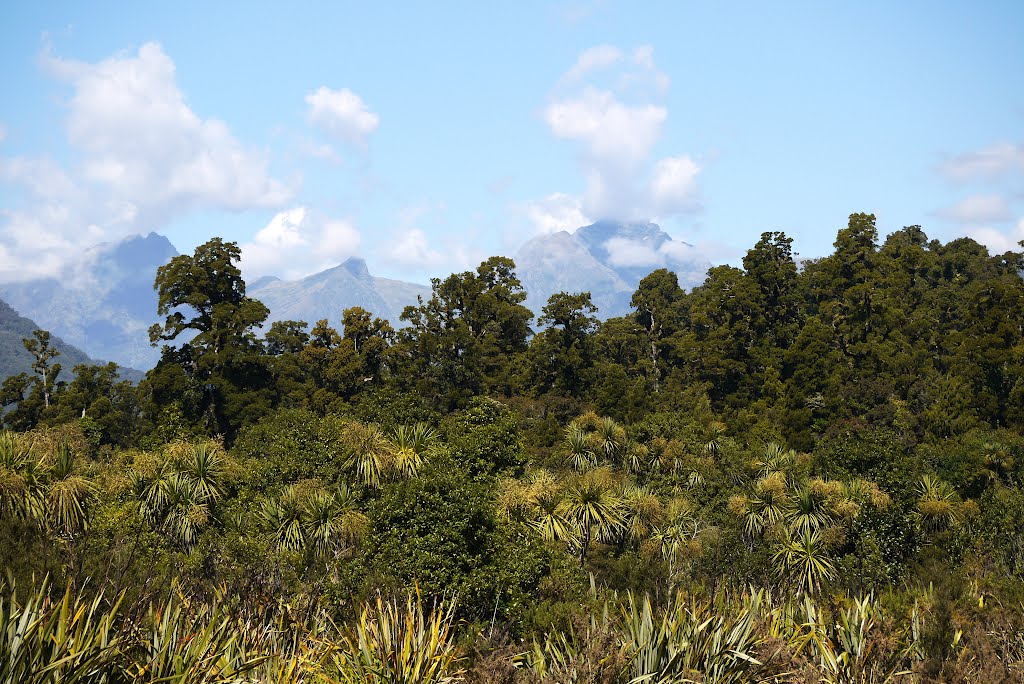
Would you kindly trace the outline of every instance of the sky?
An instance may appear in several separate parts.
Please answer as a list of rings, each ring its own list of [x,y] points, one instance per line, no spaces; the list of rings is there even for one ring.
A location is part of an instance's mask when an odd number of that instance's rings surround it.
[[[7,2],[0,13],[0,282],[60,274],[96,244],[154,231],[167,236],[183,254],[214,236],[240,243],[245,276],[302,277],[360,255],[374,274],[419,282],[472,268],[491,254],[513,255],[524,242],[542,233],[573,229],[599,219],[654,222],[716,263],[737,263],[764,231],[783,230],[803,258],[828,254],[849,213],[874,212],[882,236],[907,225],[922,225],[929,236],[945,241],[967,234],[1001,253],[1024,238],[1024,3],[1020,2],[629,2],[561,0],[555,2],[317,3],[149,3]]]

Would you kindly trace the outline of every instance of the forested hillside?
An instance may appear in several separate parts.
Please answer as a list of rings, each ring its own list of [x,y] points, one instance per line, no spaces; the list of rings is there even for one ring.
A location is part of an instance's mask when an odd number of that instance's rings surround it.
[[[8,576],[0,601],[7,629],[0,633],[1,672],[9,681],[330,682],[998,682],[1024,679],[1024,253],[993,255],[969,238],[940,243],[913,225],[880,240],[872,215],[854,214],[837,235],[833,254],[797,265],[787,236],[765,232],[737,266],[717,266],[689,293],[663,268],[641,279],[628,316],[598,322],[589,292],[558,292],[534,320],[512,259],[492,256],[475,270],[433,280],[431,296],[404,310],[401,330],[360,307],[339,311],[337,320],[275,322],[261,335],[268,308],[246,294],[237,245],[215,239],[159,268],[154,277],[162,323],[149,331],[161,360],[137,387],[117,381],[109,367],[81,368],[74,381],[58,387],[47,381],[47,359],[8,401],[0,445],[0,551]]]
[[[30,372],[33,359],[32,355],[25,347],[21,340],[32,337],[33,331],[39,328],[34,322],[20,315],[5,302],[0,299],[0,373],[4,378],[23,372]],[[54,346],[59,350],[67,362],[75,364],[89,362],[87,355],[58,339],[54,339]]]

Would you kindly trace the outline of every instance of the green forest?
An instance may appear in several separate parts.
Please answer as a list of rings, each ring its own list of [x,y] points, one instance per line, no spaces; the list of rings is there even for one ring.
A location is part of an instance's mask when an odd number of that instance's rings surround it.
[[[914,225],[880,239],[872,214],[853,214],[826,257],[799,261],[786,234],[766,231],[737,266],[713,266],[702,284],[687,293],[670,270],[656,270],[639,282],[629,316],[600,321],[588,293],[556,293],[534,318],[511,259],[493,256],[469,271],[432,281],[432,296],[404,310],[399,328],[358,307],[338,312],[337,320],[267,324],[268,308],[246,294],[237,244],[214,238],[154,274],[159,301],[149,339],[162,349],[160,362],[137,385],[120,379],[116,365],[63,368],[45,330],[24,340],[35,370],[3,381],[0,456],[0,682],[377,682],[381,683],[1024,682],[1024,251],[995,255],[968,237],[942,244]]]

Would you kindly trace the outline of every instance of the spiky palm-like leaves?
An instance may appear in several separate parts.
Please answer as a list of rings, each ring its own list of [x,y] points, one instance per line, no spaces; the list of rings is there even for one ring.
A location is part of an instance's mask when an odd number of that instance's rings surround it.
[[[630,594],[619,610],[606,603],[600,617],[593,617],[584,630],[549,634],[543,643],[534,643],[533,648],[519,657],[520,663],[544,681],[568,682],[611,681],[633,684],[673,684],[677,682],[706,682],[733,683],[766,681],[759,676],[762,664],[756,657],[757,648],[765,638],[754,628],[767,611],[762,593],[756,593],[727,612],[721,606],[695,600],[675,599],[662,611],[655,610],[648,596],[638,599]]]
[[[599,462],[608,464],[623,461],[635,461],[638,470],[646,465],[647,457],[646,448],[636,444],[632,452],[628,450],[629,442],[626,432],[615,420],[607,417],[599,417],[591,411],[575,419],[566,427],[564,435],[564,452],[569,466],[579,472],[585,471],[597,466]]]
[[[0,515],[9,515],[24,519],[37,519],[43,510],[43,495],[41,487],[41,474],[38,464],[38,460],[31,448],[21,437],[3,430],[0,434]]]
[[[245,640],[248,631],[245,625],[227,614],[218,603],[193,605],[180,596],[173,595],[167,603],[150,607],[146,622],[151,627],[142,634],[128,667],[130,681],[163,682],[170,684],[207,684],[248,681],[244,676],[269,658],[246,648]]]
[[[729,502],[729,507],[732,512],[742,518],[744,531],[751,538],[759,537],[767,531],[782,524],[789,513],[791,502],[788,495],[785,477],[780,472],[773,472],[756,480],[751,494],[733,496]]]
[[[782,475],[787,481],[791,479],[798,462],[798,455],[793,449],[788,450],[775,443],[769,443],[764,448],[760,456],[754,460],[753,465],[761,477],[768,477],[777,473]]]
[[[923,527],[930,532],[937,532],[948,528],[958,521],[960,516],[959,499],[954,489],[946,482],[930,474],[926,474],[921,477],[917,488],[918,500],[916,508]]]
[[[49,469],[45,491],[45,519],[49,530],[61,536],[70,537],[87,526],[87,506],[96,494],[96,486],[90,481],[74,472],[74,453],[70,444],[65,440],[58,444],[53,457],[53,466]]]
[[[832,580],[836,575],[835,567],[828,555],[826,546],[819,532],[805,530],[796,535],[787,535],[782,541],[773,557],[778,576],[792,585],[798,594],[816,595],[824,584]]]
[[[157,466],[155,471],[147,475],[134,470],[129,473],[133,490],[139,502],[140,513],[174,544],[187,548],[194,544],[202,531],[214,520],[216,503],[224,496],[224,457],[221,448],[212,442],[192,445],[171,445],[172,455]]]
[[[368,487],[375,488],[379,487],[389,473],[392,451],[389,441],[380,428],[374,425],[365,425],[353,422],[346,425],[342,437],[346,466],[359,482]]]
[[[331,673],[337,681],[354,684],[446,684],[461,680],[462,658],[454,638],[455,614],[454,602],[439,606],[427,613],[417,596],[409,596],[404,603],[397,601],[386,601],[378,595],[375,603],[364,607],[351,633],[342,637],[342,649],[335,656]]]
[[[224,493],[223,483],[224,473],[224,458],[222,450],[214,444],[207,442],[194,445],[189,451],[180,470],[187,474],[194,484],[197,496],[208,502],[215,502],[220,500]]]
[[[498,507],[499,511],[506,519],[521,522],[546,541],[576,543],[576,530],[566,516],[561,502],[563,493],[561,487],[548,470],[540,469],[530,473],[524,482],[517,480],[508,480],[503,483],[499,494]]]
[[[791,507],[788,513],[788,525],[793,534],[800,535],[806,532],[817,532],[823,529],[832,522],[832,516],[826,499],[821,495],[820,490],[807,486],[800,486],[791,498]]]
[[[114,624],[120,603],[120,598],[108,605],[100,594],[90,602],[74,595],[70,586],[58,600],[52,603],[49,598],[48,585],[45,581],[23,601],[19,600],[14,586],[0,583],[0,684],[71,684],[113,681],[120,672],[119,666],[121,643]]]
[[[311,489],[298,485],[288,485],[279,498],[264,500],[260,513],[261,523],[268,534],[272,546],[279,551],[302,553],[309,551],[315,556],[327,556],[332,555],[354,544],[365,535],[369,525],[368,518],[356,508],[355,496],[344,484],[331,491],[316,487]]]
[[[312,492],[305,502],[303,514],[303,528],[307,539],[313,553],[318,556],[328,556],[353,545],[364,537],[369,528],[369,519],[357,509],[354,494],[344,485],[340,485],[332,491],[322,490]]]
[[[277,551],[296,552],[303,552],[306,547],[305,533],[303,527],[303,508],[302,493],[296,485],[289,485],[278,498],[264,501],[260,511],[260,519],[269,536],[271,544]]]
[[[628,541],[638,543],[651,536],[652,532],[665,521],[665,508],[658,496],[646,488],[632,484],[622,488],[620,495],[621,519],[623,534]]]
[[[680,565],[704,552],[706,542],[717,534],[717,528],[708,526],[696,513],[689,502],[682,498],[676,498],[669,501],[665,508],[665,524],[653,529],[651,538],[657,544],[661,555],[668,563],[670,581],[674,583],[680,571]]]
[[[429,426],[423,423],[418,423],[412,426],[398,425],[390,435],[390,462],[387,469],[399,477],[414,477],[421,468],[436,436],[435,431]]]
[[[568,465],[574,470],[581,472],[591,469],[596,465],[597,457],[587,433],[581,429],[568,429],[564,441],[564,448]]]
[[[579,548],[579,559],[581,564],[585,562],[591,541],[595,539],[604,542],[612,541],[621,529],[623,524],[622,502],[614,488],[614,480],[611,472],[603,467],[578,477],[566,487],[560,506],[566,519],[577,531]]]

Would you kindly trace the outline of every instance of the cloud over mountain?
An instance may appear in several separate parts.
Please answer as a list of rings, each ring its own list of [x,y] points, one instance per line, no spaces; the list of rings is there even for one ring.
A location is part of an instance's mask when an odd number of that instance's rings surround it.
[[[668,76],[657,68],[651,46],[641,46],[628,53],[615,46],[600,45],[582,52],[575,63],[561,78],[543,115],[550,132],[557,138],[576,142],[579,150],[579,162],[586,186],[580,201],[582,213],[588,216],[629,221],[646,220],[653,216],[665,218],[699,209],[697,177],[701,170],[699,164],[686,153],[656,159],[654,153],[669,116],[668,108],[659,102],[669,85]]]
[[[145,43],[134,53],[120,53],[94,63],[61,58],[47,49],[40,59],[45,73],[69,88],[64,125],[73,163],[65,165],[49,157],[0,157],[0,182],[21,189],[20,200],[0,214],[0,234],[4,245],[0,252],[0,280],[26,279],[54,274],[89,245],[164,226],[176,218],[199,209],[235,211],[277,207],[291,198],[294,188],[270,175],[268,155],[241,143],[222,120],[202,117],[192,110],[178,84],[174,62],[157,43]]]

